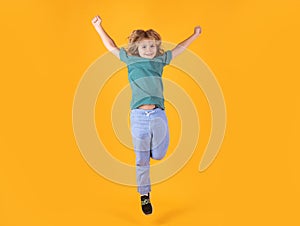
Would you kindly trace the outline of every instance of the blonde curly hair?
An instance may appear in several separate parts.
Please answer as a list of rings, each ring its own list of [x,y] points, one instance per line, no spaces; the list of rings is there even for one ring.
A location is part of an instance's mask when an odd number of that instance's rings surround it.
[[[161,36],[155,31],[153,29],[145,30],[138,29],[133,31],[128,38],[129,41],[127,49],[128,54],[134,56],[139,56],[138,47],[138,43],[143,40],[146,39],[154,40],[156,44],[157,49],[157,53],[156,56],[163,55],[164,53],[164,51],[161,46]]]

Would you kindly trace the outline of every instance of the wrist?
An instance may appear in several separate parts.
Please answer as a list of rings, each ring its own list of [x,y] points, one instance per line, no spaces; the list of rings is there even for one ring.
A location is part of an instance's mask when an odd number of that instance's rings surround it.
[[[101,24],[96,24],[98,25],[94,25],[94,27],[97,31],[102,29]]]
[[[198,38],[199,34],[195,33],[192,35],[193,39],[194,39]]]

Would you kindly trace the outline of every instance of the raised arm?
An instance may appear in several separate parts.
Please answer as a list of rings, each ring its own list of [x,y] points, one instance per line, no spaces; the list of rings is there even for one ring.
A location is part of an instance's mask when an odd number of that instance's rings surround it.
[[[106,32],[102,26],[101,22],[102,22],[101,18],[99,16],[95,16],[92,20],[92,25],[93,23],[94,27],[98,33],[101,38],[104,45],[108,50],[109,51],[115,55],[115,56],[119,58],[119,54],[120,50],[119,49],[113,40]]]
[[[201,28],[202,27],[198,26],[194,28],[194,33],[189,37],[185,40],[181,42],[173,49],[172,50],[172,58],[174,58],[183,52],[192,42],[200,36],[201,32]]]

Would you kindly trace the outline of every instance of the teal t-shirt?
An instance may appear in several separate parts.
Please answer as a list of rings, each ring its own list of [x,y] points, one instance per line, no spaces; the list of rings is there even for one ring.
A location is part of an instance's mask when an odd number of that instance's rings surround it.
[[[162,75],[163,69],[165,65],[169,64],[172,58],[172,51],[166,51],[163,55],[150,59],[134,56],[127,55],[127,53],[124,48],[121,48],[119,53],[121,61],[127,64],[128,72],[128,77],[130,84],[132,92],[132,97],[130,107],[132,109],[138,108],[140,106],[146,104],[154,104],[163,109],[165,109],[164,102],[163,90]]]

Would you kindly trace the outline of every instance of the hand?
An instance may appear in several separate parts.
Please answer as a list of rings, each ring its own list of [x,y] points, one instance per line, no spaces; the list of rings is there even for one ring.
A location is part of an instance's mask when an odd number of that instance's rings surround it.
[[[194,29],[194,35],[198,36],[197,37],[201,34],[202,30],[200,26],[196,26]]]
[[[96,16],[92,19],[92,23],[95,27],[100,26],[100,25],[102,21],[100,17],[101,16],[96,15],[98,16]]]

